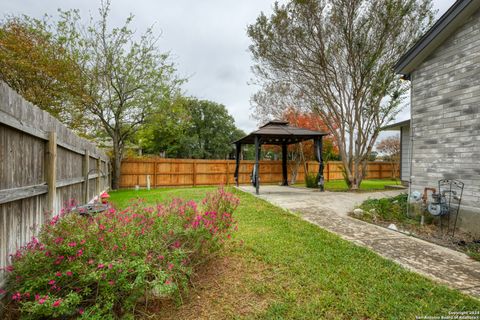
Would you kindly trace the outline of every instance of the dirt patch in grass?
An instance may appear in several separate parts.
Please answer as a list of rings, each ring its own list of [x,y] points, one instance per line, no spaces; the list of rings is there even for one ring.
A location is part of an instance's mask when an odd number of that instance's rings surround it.
[[[20,319],[21,315],[19,310],[14,308],[12,303],[11,303],[4,301],[0,301],[0,319],[7,320],[13,320]]]
[[[192,279],[192,287],[183,299],[182,303],[171,301],[149,301],[147,305],[142,306],[138,312],[144,319],[187,319],[231,319],[259,313],[268,308],[269,298],[264,294],[254,289],[254,284],[265,281],[264,276],[266,267],[261,264],[246,261],[240,257],[232,256],[228,257],[220,257],[211,261],[200,268]]]

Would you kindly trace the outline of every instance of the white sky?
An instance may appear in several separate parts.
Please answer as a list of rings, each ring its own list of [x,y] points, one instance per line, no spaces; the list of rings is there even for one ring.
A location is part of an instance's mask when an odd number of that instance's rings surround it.
[[[247,25],[254,22],[260,11],[270,12],[274,0],[169,0],[112,0],[112,23],[121,23],[131,13],[135,14],[134,26],[139,34],[155,23],[155,30],[162,33],[160,41],[160,49],[171,53],[181,76],[190,77],[184,88],[187,94],[224,104],[235,119],[237,126],[248,133],[256,128],[257,124],[250,118],[250,96],[256,91],[255,87],[247,85],[252,76],[250,68],[253,63],[248,48],[250,42],[246,32]],[[39,17],[46,13],[55,16],[57,8],[67,9],[76,8],[81,9],[81,15],[86,18],[89,12],[96,13],[100,0],[0,0],[0,12],[4,14],[26,14],[30,16]],[[433,0],[439,16],[444,13],[456,0]],[[404,110],[397,120],[409,119],[409,110]]]

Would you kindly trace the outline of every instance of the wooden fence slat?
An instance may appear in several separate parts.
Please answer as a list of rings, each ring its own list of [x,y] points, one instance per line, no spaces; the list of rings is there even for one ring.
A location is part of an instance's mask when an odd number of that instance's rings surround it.
[[[154,176],[154,181],[153,185],[155,189],[157,186],[157,162],[154,162],[154,173],[153,178]]]
[[[83,189],[83,203],[87,203],[89,199],[89,165],[90,161],[89,151],[85,149],[85,153],[83,163],[83,174],[84,178]]]
[[[82,185],[85,181],[85,178],[83,177],[79,177],[75,178],[71,178],[59,180],[57,180],[57,188],[61,188],[73,185],[82,183]]]
[[[0,190],[0,204],[11,202],[44,194],[48,192],[48,188],[47,184],[42,184],[38,185],[30,186],[8,189]]]
[[[193,165],[193,184],[194,188],[197,184],[196,181],[197,183],[197,176],[196,167],[196,163],[194,160]]]
[[[82,155],[86,154],[85,153],[85,150],[80,149],[82,148],[77,148],[69,144],[62,141],[57,141],[57,145],[61,147],[76,153]]]
[[[29,125],[23,122],[18,120],[14,117],[1,110],[0,111],[0,124],[6,125],[22,132],[27,133],[31,136],[44,140],[49,141],[49,133],[42,130]],[[57,138],[57,146],[67,149],[71,151],[79,154],[84,155],[85,151],[80,148],[78,148],[71,144],[61,140]],[[99,155],[94,155],[95,158],[99,158]]]
[[[51,131],[48,136],[47,148],[46,159],[46,166],[45,170],[46,174],[46,181],[48,186],[47,205],[47,210],[52,212],[55,210],[56,196],[56,190],[57,160],[57,135],[55,131]]]
[[[49,140],[49,134],[46,132],[40,129],[31,126],[18,120],[14,117],[1,110],[0,111],[0,123],[18,130],[27,133],[32,136],[45,140]]]
[[[102,190],[101,189],[100,184],[101,176],[100,163],[100,159],[96,159],[96,168],[97,174],[96,179],[95,190],[95,194],[98,195],[99,195]]]
[[[60,188],[77,184],[84,183],[86,179],[84,178],[86,177],[75,177],[77,178],[72,178],[57,180],[56,185],[57,185],[57,189]],[[88,180],[97,179],[101,178],[105,179],[110,176],[106,174],[104,175],[95,174],[91,174],[88,176]],[[103,188],[105,187],[104,185]],[[102,191],[104,190],[99,190]]]
[[[194,174],[193,170],[192,172],[170,172],[156,173],[159,175],[178,175],[183,176],[181,175],[188,176],[193,176]],[[196,171],[195,174],[196,176],[201,175],[212,175],[225,174],[225,172],[206,172],[202,171],[200,172]],[[140,176],[144,175],[145,176],[149,174],[145,173],[138,174],[134,173],[126,173],[123,175],[129,175]]]
[[[226,166],[226,181],[225,183],[228,187],[229,183],[230,174],[229,171],[229,162],[227,161],[225,162]]]

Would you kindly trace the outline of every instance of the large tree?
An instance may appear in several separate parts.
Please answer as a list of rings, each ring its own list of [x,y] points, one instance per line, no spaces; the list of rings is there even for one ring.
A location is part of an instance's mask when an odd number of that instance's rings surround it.
[[[91,16],[87,23],[82,21],[78,10],[60,11],[60,16],[55,24],[47,19],[37,20],[24,16],[7,18],[0,27],[0,77],[28,99],[49,112],[74,129],[80,127],[81,131],[91,136],[108,136],[112,143],[112,188],[117,189],[119,185],[121,161],[124,155],[125,143],[133,138],[140,127],[155,113],[165,111],[161,108],[170,107],[168,102],[179,90],[178,85],[184,81],[175,76],[175,67],[169,60],[169,55],[158,48],[158,37],[151,28],[138,37],[132,29],[133,16],[129,16],[122,26],[112,28],[108,24],[110,1],[102,1],[98,17]]]
[[[393,66],[398,59],[429,26],[433,18],[431,0],[291,0],[285,5],[275,4],[272,16],[268,17],[262,13],[254,24],[248,27],[248,34],[253,42],[250,48],[256,63],[253,69],[262,88],[253,98],[257,113],[271,114],[282,113],[277,110],[294,105],[304,110],[316,112],[322,119],[337,142],[341,158],[345,167],[345,176],[350,189],[358,189],[363,177],[368,159],[382,126],[392,120],[399,111],[402,98],[408,87],[397,78],[393,71]]]
[[[88,124],[78,103],[73,103],[74,97],[78,96],[81,89],[78,84],[79,72],[75,58],[66,51],[49,31],[46,20],[34,19],[25,16],[17,17],[11,16],[5,18],[0,24],[0,79],[9,85],[26,99],[57,118],[66,125],[78,133],[85,133]]]
[[[169,55],[159,50],[157,44],[158,38],[150,28],[138,38],[130,26],[134,16],[129,16],[122,26],[110,28],[108,24],[109,8],[109,1],[102,2],[98,18],[91,17],[90,21],[86,24],[82,23],[78,11],[70,11],[62,12],[56,31],[57,38],[62,41],[62,45],[76,58],[81,71],[81,84],[84,91],[80,101],[83,108],[98,124],[98,129],[102,130],[112,139],[113,153],[113,163],[112,188],[116,190],[119,186],[121,160],[122,161],[124,154],[125,143],[132,138],[147,119],[157,112],[162,112],[161,107],[168,106],[167,102],[178,90],[178,86],[182,81],[175,76],[175,69],[173,64],[169,62]]]
[[[178,158],[225,159],[233,150],[232,141],[240,138],[246,133],[236,128],[233,117],[228,112],[225,106],[208,100],[200,100],[193,98],[179,97],[173,101],[168,113],[158,113],[144,126],[139,135],[139,140],[147,153],[156,154],[163,153],[168,157]]]

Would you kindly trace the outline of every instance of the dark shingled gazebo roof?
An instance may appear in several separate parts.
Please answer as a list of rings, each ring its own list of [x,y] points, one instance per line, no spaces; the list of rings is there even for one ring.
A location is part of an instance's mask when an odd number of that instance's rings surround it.
[[[273,120],[260,127],[259,129],[240,139],[234,142],[236,144],[254,144],[256,135],[261,138],[261,144],[274,144],[272,145],[292,144],[307,140],[313,139],[327,135],[328,133],[290,126],[287,121]]]

